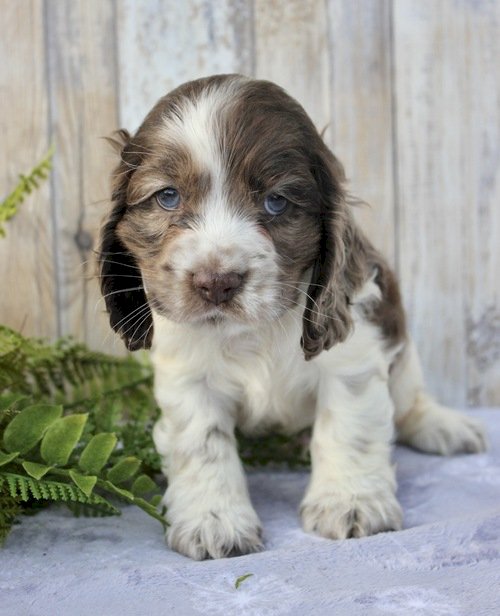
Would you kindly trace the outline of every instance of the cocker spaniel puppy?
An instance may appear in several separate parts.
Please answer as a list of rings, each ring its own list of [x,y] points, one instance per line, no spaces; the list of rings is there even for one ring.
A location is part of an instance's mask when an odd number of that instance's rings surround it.
[[[236,75],[219,75],[186,83],[159,100],[134,136],[120,130],[121,161],[114,174],[113,209],[102,230],[100,257],[102,289],[112,325],[130,350],[150,347],[155,373],[155,395],[163,413],[152,434],[169,484],[164,498],[169,524],[167,537],[170,547],[195,559],[248,553],[261,549],[261,526],[250,500],[234,436],[235,427],[250,435],[272,430],[292,433],[313,424],[311,443],[312,473],[300,510],[304,529],[332,539],[363,536],[402,527],[402,510],[396,498],[395,472],[390,459],[393,438],[425,452],[444,454],[481,452],[485,447],[482,430],[474,421],[437,404],[425,390],[416,352],[407,333],[397,282],[388,265],[355,224],[345,191],[343,167],[324,143],[303,108],[277,85]]]

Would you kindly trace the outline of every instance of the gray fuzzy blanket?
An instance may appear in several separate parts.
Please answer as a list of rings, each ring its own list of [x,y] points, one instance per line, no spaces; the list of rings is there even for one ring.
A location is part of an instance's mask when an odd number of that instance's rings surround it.
[[[249,476],[250,492],[265,529],[265,552],[217,561],[194,562],[165,548],[161,526],[138,509],[127,508],[121,518],[75,519],[61,508],[46,510],[15,527],[0,555],[0,615],[5,616],[61,616],[196,615],[225,616],[334,615],[475,616],[500,614],[500,410],[486,409],[471,413],[485,422],[491,447],[486,454],[448,458],[429,456],[398,447],[395,452],[399,481],[399,495],[405,514],[405,530],[366,538],[334,542],[302,533],[296,512],[307,482],[307,473],[254,473]],[[236,579],[252,573],[236,588]]]

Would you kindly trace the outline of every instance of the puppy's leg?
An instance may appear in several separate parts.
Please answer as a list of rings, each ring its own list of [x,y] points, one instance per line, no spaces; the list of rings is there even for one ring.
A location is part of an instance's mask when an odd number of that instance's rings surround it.
[[[390,387],[396,410],[395,420],[400,442],[425,452],[434,454],[449,455],[461,453],[477,453],[485,450],[486,444],[483,430],[480,423],[448,408],[440,405],[425,391],[418,357],[413,343],[410,341],[394,365],[390,377]]]
[[[348,380],[325,375],[321,380],[319,391],[317,417],[314,425],[311,444],[312,471],[310,484],[301,506],[301,515],[305,531],[313,531],[323,536],[336,539],[369,535],[377,532],[402,528],[402,512],[395,496],[396,484],[394,470],[390,462],[391,441],[393,433],[393,406],[388,389],[386,371],[381,369],[366,370],[350,376]]]
[[[163,410],[162,416],[155,426],[153,436],[158,452],[162,456],[163,468],[169,483],[163,502],[167,508],[167,540],[170,547],[197,560],[209,557],[216,558],[258,551],[261,547],[261,530],[259,520],[251,504],[241,463],[237,452],[231,408],[199,381],[186,384],[177,392],[173,383],[166,386],[157,397]]]

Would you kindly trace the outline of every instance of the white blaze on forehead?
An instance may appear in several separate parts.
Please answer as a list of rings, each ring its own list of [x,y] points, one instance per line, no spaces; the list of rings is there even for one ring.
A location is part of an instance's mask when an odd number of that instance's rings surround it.
[[[210,190],[204,200],[200,205],[199,216],[195,228],[201,243],[196,252],[215,251],[237,245],[244,249],[245,244],[250,241],[249,232],[251,228],[255,233],[255,226],[239,211],[236,204],[230,204],[226,188],[228,178],[225,166],[224,145],[224,132],[226,124],[226,115],[244,78],[237,77],[216,86],[210,86],[199,95],[190,99],[184,97],[172,115],[165,119],[162,135],[165,139],[185,148],[200,172],[210,174]]]
[[[217,137],[217,131],[220,121],[218,117],[222,113],[223,101],[218,90],[208,90],[196,99],[184,98],[175,111],[166,121],[163,134],[169,142],[173,142],[186,149],[199,169],[208,171],[210,175],[220,173],[222,166],[220,147]]]
[[[222,83],[209,86],[199,94],[191,98],[183,97],[175,109],[174,113],[165,118],[162,135],[168,142],[173,142],[186,149],[190,154],[194,162],[199,166],[200,170],[208,171],[212,177],[221,177],[223,172],[223,161],[222,157],[224,116],[241,84],[245,79],[241,77],[236,77]]]

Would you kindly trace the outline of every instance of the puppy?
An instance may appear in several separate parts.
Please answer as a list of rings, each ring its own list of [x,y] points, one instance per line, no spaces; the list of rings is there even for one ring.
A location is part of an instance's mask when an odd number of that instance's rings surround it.
[[[164,499],[169,525],[166,538],[172,548],[197,560],[258,551],[262,547],[260,521],[251,504],[234,434],[235,426],[248,435],[276,430],[291,434],[312,424],[310,482],[299,510],[304,529],[335,540],[402,528],[402,510],[396,498],[395,472],[390,459],[392,439],[433,454],[475,453],[486,448],[480,425],[438,404],[425,392],[417,355],[406,330],[404,314],[395,275],[356,225],[346,196],[343,167],[326,146],[302,107],[277,85],[236,75],[219,75],[186,83],[159,100],[134,136],[119,131],[120,162],[114,174],[113,209],[103,228],[99,260],[103,293],[113,329],[119,333],[130,350],[150,347],[155,373],[155,396],[163,412],[152,433],[169,483]]]

